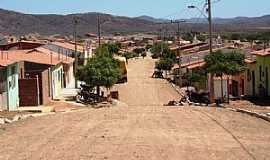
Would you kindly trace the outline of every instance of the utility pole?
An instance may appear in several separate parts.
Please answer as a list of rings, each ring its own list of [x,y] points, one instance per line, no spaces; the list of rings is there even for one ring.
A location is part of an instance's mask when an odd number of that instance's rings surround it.
[[[213,52],[213,43],[212,36],[213,38],[212,29],[212,17],[211,4],[211,0],[207,0],[208,2],[207,1],[208,6],[207,11],[208,11],[208,15],[209,27],[209,44],[210,54],[214,53]]]
[[[187,22],[183,20],[181,21],[171,21],[171,23],[176,23],[177,25],[177,48],[178,64],[179,68],[178,73],[178,84],[180,88],[182,85],[182,76],[181,65],[182,57],[180,49],[180,23]]]
[[[212,36],[213,38],[212,29],[212,15],[211,4],[211,0],[206,0],[206,1],[208,5],[207,10],[208,14],[209,28],[209,46],[210,54],[213,54],[213,41]],[[209,98],[211,103],[214,103],[215,96],[214,95],[214,76],[215,75],[211,74],[209,76],[209,91],[210,93]]]
[[[98,43],[100,47],[101,44],[101,25],[100,18],[100,14],[98,14],[97,21],[98,37]]]
[[[76,76],[77,73],[78,65],[78,61],[77,46],[77,26],[78,22],[76,18],[74,18],[74,35],[75,49],[75,53],[74,57],[75,55],[75,59],[74,72]],[[76,83],[78,83],[78,79],[76,77],[75,79],[75,88],[78,88],[78,84]]]

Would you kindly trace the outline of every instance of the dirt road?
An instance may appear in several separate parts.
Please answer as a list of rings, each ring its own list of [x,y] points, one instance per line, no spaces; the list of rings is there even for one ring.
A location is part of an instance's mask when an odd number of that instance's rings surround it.
[[[144,160],[151,160],[208,159],[237,159],[241,160],[256,159],[270,159],[270,124],[262,120],[258,119],[239,113],[228,111],[223,109],[186,107],[184,108],[172,108],[161,106],[169,100],[176,99],[178,96],[168,83],[162,80],[151,79],[152,69],[154,64],[153,60],[148,59],[144,60],[140,59],[138,60],[133,60],[129,62],[129,80],[128,84],[117,86],[120,92],[120,99],[128,105],[128,107],[119,107],[99,109],[95,110],[93,109],[85,110],[73,113],[59,114],[30,119],[9,125],[0,127],[0,160],[35,160],[39,159],[50,160],[102,160],[106,159],[113,160],[131,160],[135,159]]]

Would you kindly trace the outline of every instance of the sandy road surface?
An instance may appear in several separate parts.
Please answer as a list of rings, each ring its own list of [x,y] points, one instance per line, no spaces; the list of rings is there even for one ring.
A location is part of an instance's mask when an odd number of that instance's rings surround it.
[[[137,60],[133,60],[129,62],[129,80],[128,84],[116,86],[119,90],[121,100],[128,104],[128,107],[121,107],[107,108],[95,110],[93,109],[85,110],[73,113],[52,115],[23,121],[6,126],[0,126],[0,160],[35,160],[39,159],[50,160],[92,160],[101,160],[105,159],[116,160],[136,159],[143,160],[168,160],[191,159],[242,159],[270,159],[270,124],[262,120],[245,115],[221,109],[205,108],[194,108],[190,107],[180,108],[172,108],[161,106],[168,101],[178,97],[174,90],[164,81],[150,78],[154,63],[151,59],[144,60],[141,59]]]

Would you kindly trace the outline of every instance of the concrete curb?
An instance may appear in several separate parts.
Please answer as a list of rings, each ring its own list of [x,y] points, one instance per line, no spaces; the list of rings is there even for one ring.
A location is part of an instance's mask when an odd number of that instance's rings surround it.
[[[41,113],[30,114],[24,115],[17,115],[13,117],[13,119],[4,118],[0,118],[0,126],[4,124],[10,124],[18,121],[23,120],[30,118],[34,118],[39,117],[51,115],[60,114],[72,113],[82,111],[87,110],[87,108],[82,108],[80,109],[74,109],[58,112]]]
[[[264,114],[259,113],[250,111],[248,110],[240,109],[236,109],[227,107],[225,108],[231,111],[237,112],[245,114],[258,118],[262,119],[266,121],[270,122],[270,117]]]

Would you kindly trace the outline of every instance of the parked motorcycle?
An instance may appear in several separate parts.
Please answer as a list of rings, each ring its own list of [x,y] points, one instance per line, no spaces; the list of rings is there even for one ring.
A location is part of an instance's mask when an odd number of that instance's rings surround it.
[[[209,105],[210,103],[209,97],[209,93],[207,92],[203,92],[199,93],[191,91],[188,93],[190,101],[194,103],[204,104]]]
[[[77,102],[87,104],[94,104],[102,102],[107,100],[106,97],[101,96],[95,93],[94,92],[94,88],[87,85],[80,85],[81,87],[80,91],[77,93],[76,100]]]
[[[76,101],[80,103],[90,103],[95,101],[94,98],[93,88],[89,86],[81,84],[80,87],[81,88],[79,92],[78,92],[76,97]]]

